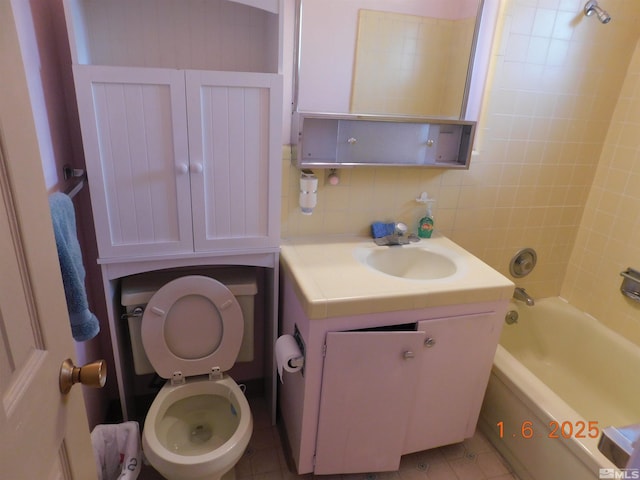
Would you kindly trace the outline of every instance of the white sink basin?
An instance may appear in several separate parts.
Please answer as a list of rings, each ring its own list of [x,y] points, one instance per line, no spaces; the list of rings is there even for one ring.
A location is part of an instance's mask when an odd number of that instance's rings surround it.
[[[438,251],[428,248],[422,248],[418,246],[395,246],[391,247],[356,248],[355,256],[362,263],[379,272],[395,277],[418,280],[431,280],[448,278],[458,273],[459,267],[458,262],[454,261],[455,256],[453,252]]]
[[[283,240],[281,247],[281,258],[285,275],[292,280],[292,285],[305,313],[309,318],[320,319],[447,306],[460,303],[502,302],[498,308],[504,308],[504,301],[512,298],[514,285],[510,280],[449,239],[435,232],[432,238],[406,245],[393,247],[379,246],[370,238],[346,235],[305,237]],[[411,263],[402,270],[399,265],[408,258]],[[381,258],[391,263],[382,264]]]

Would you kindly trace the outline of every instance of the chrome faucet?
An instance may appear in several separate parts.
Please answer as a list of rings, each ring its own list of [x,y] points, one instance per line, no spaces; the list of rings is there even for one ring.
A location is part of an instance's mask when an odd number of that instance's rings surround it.
[[[517,300],[519,300],[525,302],[527,306],[534,306],[535,302],[533,298],[526,292],[524,288],[518,287],[516,287],[514,291],[513,298]]]
[[[407,226],[403,223],[395,223],[393,233],[389,235],[382,237],[374,239],[375,243],[380,246],[390,246],[405,245],[411,242],[414,242],[419,240],[415,234],[405,235],[407,231]]]

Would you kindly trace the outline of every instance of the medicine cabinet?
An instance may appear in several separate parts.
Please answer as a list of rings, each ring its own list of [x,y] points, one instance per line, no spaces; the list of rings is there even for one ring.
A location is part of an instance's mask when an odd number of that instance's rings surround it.
[[[417,118],[401,118],[370,116],[342,116],[315,114],[298,114],[294,126],[298,137],[294,150],[294,157],[299,168],[334,168],[338,167],[396,165],[454,168],[468,168],[475,129],[475,122],[459,121],[439,121]]]
[[[292,141],[296,166],[303,168],[331,168],[360,165],[419,166],[446,168],[468,168],[484,87],[500,0],[458,0],[447,2],[432,0],[355,0],[349,3],[338,0],[297,0],[297,32]]]

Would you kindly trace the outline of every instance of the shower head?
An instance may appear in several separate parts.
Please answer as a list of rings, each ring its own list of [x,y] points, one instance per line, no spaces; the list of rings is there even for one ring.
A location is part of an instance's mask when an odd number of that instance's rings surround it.
[[[590,0],[585,3],[584,12],[586,16],[590,16],[595,13],[597,17],[601,23],[606,24],[611,21],[611,17],[606,11],[599,7],[597,0]]]

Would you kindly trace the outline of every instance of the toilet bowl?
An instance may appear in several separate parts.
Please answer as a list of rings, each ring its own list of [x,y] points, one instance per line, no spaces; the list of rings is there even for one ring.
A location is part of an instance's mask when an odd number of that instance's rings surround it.
[[[142,442],[145,455],[150,464],[168,480],[190,480],[229,479],[234,478],[232,469],[242,456],[249,442],[252,432],[252,418],[248,403],[243,393],[233,379],[225,375],[223,379],[212,381],[205,379],[187,380],[186,384],[179,386],[171,386],[169,382],[160,390],[149,411],[144,425]]]
[[[191,275],[173,280],[161,287],[150,299],[142,316],[141,339],[146,356],[158,375],[168,380],[156,396],[147,414],[142,435],[143,452],[151,465],[168,480],[225,480],[234,478],[233,468],[245,451],[252,433],[253,423],[249,405],[243,392],[233,379],[224,373],[235,364],[242,341],[244,325],[242,311],[235,297],[225,285],[210,277]]]

